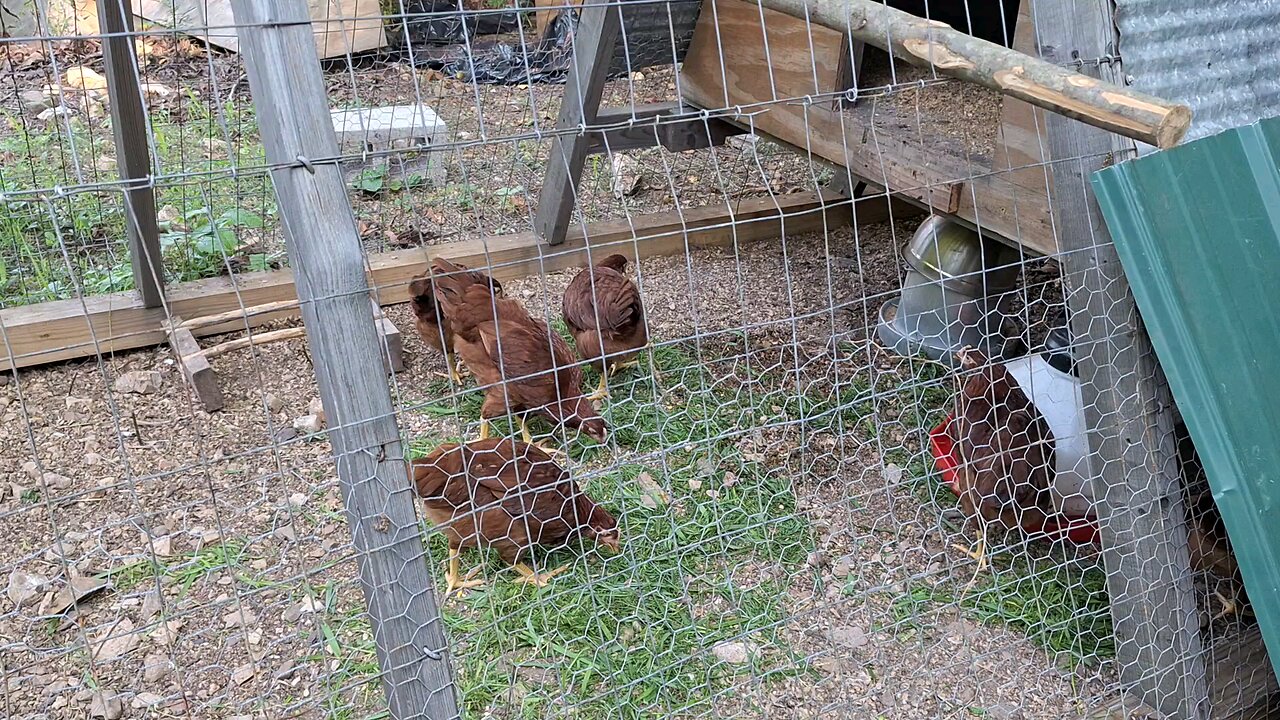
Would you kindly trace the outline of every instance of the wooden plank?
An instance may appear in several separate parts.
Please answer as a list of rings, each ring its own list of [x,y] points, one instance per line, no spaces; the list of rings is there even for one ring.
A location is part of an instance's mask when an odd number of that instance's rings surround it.
[[[380,351],[378,332],[371,313],[363,253],[341,166],[335,161],[308,163],[305,158],[333,158],[341,154],[329,111],[326,88],[303,0],[233,0],[236,21],[241,25],[242,50],[281,217],[289,260],[297,278],[297,291],[340,484],[391,719],[457,717],[459,709],[448,644],[418,524],[416,498],[406,474],[406,458],[385,373],[368,359]]]
[[[151,159],[147,134],[149,127],[140,89],[138,63],[135,53],[132,15],[124,10],[127,0],[96,0],[101,30],[110,34],[102,39],[112,129],[120,178],[130,184],[124,194],[125,226],[135,287],[140,294],[146,307],[160,307],[164,298],[164,274],[153,188],[151,184]]]
[[[224,397],[216,374],[195,339],[190,329],[182,326],[182,319],[175,316],[172,320],[172,329],[169,334],[169,342],[180,366],[183,376],[207,412],[216,412],[224,407]]]
[[[878,133],[849,114],[834,109],[838,103],[820,102],[807,106],[798,101],[808,96],[841,91],[847,83],[840,69],[846,66],[849,44],[842,33],[740,0],[709,0],[701,15],[680,77],[684,99],[701,108],[722,109],[743,106],[753,117],[736,116],[737,122],[847,168],[859,176],[945,212],[955,212],[959,206],[961,174],[942,183],[943,174],[933,171],[910,139]]]
[[[387,44],[379,0],[307,0],[309,17],[313,22],[315,48],[322,59],[381,48]],[[134,14],[158,25],[175,29],[203,39],[211,45],[235,52],[240,51],[240,40],[237,34],[231,0],[132,0]]]
[[[1073,336],[1083,358],[1078,365],[1093,469],[1093,495],[1097,501],[1117,653],[1114,665],[1126,689],[1165,717],[1192,720],[1207,717],[1209,703],[1206,672],[1189,557],[1185,507],[1175,441],[1172,397],[1142,323],[1107,227],[1087,180],[1113,151],[1134,151],[1132,142],[1051,112],[1046,117],[1055,193],[1052,199]],[[1095,58],[1114,51],[1117,41],[1110,0],[1037,0],[1035,8],[1038,40],[1046,62],[1065,65],[1077,58]],[[1085,70],[1115,81],[1118,69],[1110,65],[1085,66]]]
[[[975,83],[1097,127],[1162,148],[1177,146],[1191,124],[1191,107],[1142,93],[1121,81],[1113,82],[1075,72],[1066,64],[1051,63],[966,33],[941,22],[926,19],[887,5],[881,0],[759,0],[762,6],[848,33],[854,39],[872,44],[911,64],[932,68],[937,73]]]
[[[493,273],[503,279],[568,268],[583,262],[586,247],[625,251],[641,257],[685,252],[685,242],[694,247],[731,244],[735,239],[729,225],[736,226],[738,243],[777,238],[783,230],[791,234],[823,231],[825,222],[832,228],[848,222],[848,205],[836,205],[837,196],[800,193],[778,197],[743,200],[732,207],[715,205],[670,212],[638,215],[627,221],[599,222],[571,229],[564,244],[550,250],[529,232],[431,246],[429,257],[425,249],[402,250],[372,255],[370,282],[378,287],[378,302],[390,304],[408,301],[407,284],[413,276],[426,271],[431,256],[437,255],[475,266],[488,265],[487,247],[498,264]],[[167,318],[163,309],[142,307],[134,293],[115,293],[11,308],[0,309],[0,321],[8,344],[0,343],[0,367],[27,367],[166,343]],[[227,312],[232,319],[221,325],[196,327],[193,335],[204,336],[239,331],[298,314],[296,307],[243,319],[242,307],[275,302],[297,303],[292,273],[286,269],[173,284],[167,293],[169,311],[195,322],[200,318]],[[888,211],[881,197],[857,202],[859,223],[868,224],[887,219]]]
[[[701,111],[676,101],[643,105],[632,108],[601,108],[597,113],[595,125],[606,129],[588,132],[588,154],[647,148],[660,145],[673,153],[722,145],[728,137],[746,131],[717,118],[703,118]]]
[[[250,334],[246,336],[226,341],[199,351],[205,358],[209,359],[240,350],[272,343],[301,338],[306,334],[305,328],[291,327],[270,331]]]
[[[556,127],[563,129],[595,124],[600,100],[620,28],[619,8],[606,0],[591,0],[582,11],[575,31],[573,59],[566,81],[564,95]],[[552,246],[563,242],[577,197],[580,178],[590,142],[584,133],[569,136],[557,135],[553,139],[535,220],[535,229]]]

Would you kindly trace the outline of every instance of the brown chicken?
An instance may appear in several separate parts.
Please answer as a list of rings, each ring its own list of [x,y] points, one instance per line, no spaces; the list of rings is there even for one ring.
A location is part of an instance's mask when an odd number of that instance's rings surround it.
[[[1202,574],[1211,592],[1221,603],[1222,609],[1211,619],[1215,620],[1241,613],[1241,603],[1247,603],[1247,598],[1237,562],[1231,547],[1224,521],[1213,497],[1204,468],[1185,425],[1180,423],[1175,426],[1178,457],[1181,469],[1188,522],[1188,546],[1191,566],[1198,573]]]
[[[591,397],[594,401],[608,395],[608,376],[621,369],[637,364],[634,358],[637,351],[649,344],[641,296],[637,286],[624,274],[628,261],[624,255],[614,254],[607,257],[594,267],[582,270],[567,286],[563,299],[563,317],[574,337],[579,355],[583,360],[594,363],[601,373],[600,386]]]
[[[956,399],[955,413],[949,429],[960,463],[957,473],[961,509],[979,528],[979,540],[976,549],[960,548],[978,561],[978,572],[985,568],[986,530],[991,523],[1010,531],[1018,527],[1040,528],[1054,511],[1050,492],[1055,476],[1055,442],[1047,422],[1001,363],[992,365],[980,351],[967,347],[956,354],[968,376]]]
[[[417,331],[425,343],[443,353],[445,357],[449,377],[456,383],[461,384],[460,364],[456,360],[453,347],[454,338],[450,320],[442,311],[435,298],[434,283],[430,272],[413,279],[408,288]],[[472,271],[460,264],[454,264],[459,270],[468,271],[469,280],[483,287],[490,287],[492,296],[502,297],[502,287],[500,283],[484,273]]]
[[[616,552],[621,541],[616,519],[579,489],[568,473],[536,446],[509,439],[485,439],[461,445],[454,443],[444,444],[425,458],[414,461],[411,467],[417,491],[424,501],[428,518],[446,536],[450,550],[445,593],[481,585],[482,581],[470,579],[475,570],[464,577],[459,574],[459,550],[466,547],[492,548],[523,577],[519,581],[543,586],[568,566],[539,574],[522,562],[537,547],[556,549],[576,539],[592,540]]]
[[[436,297],[455,334],[455,351],[481,384],[488,387],[481,410],[481,440],[488,437],[490,419],[516,412],[525,443],[532,441],[524,415],[531,413],[540,414],[556,424],[577,429],[603,445],[607,439],[607,427],[592,401],[581,393],[582,371],[564,338],[550,330],[545,322],[532,318],[517,300],[492,296],[482,282],[464,275],[448,275],[454,266],[442,258],[434,261]]]

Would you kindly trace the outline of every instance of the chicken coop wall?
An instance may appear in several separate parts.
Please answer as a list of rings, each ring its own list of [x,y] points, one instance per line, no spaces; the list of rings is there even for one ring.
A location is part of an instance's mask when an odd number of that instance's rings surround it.
[[[993,94],[870,48],[860,57],[843,33],[790,15],[730,1],[621,3],[616,42],[602,44],[591,69],[575,61],[593,4],[381,3],[377,19],[365,3],[209,1],[210,20],[136,24],[132,31],[52,26],[38,42],[0,40],[1,256],[0,516],[6,536],[0,616],[0,702],[9,717],[570,717],[1086,717],[1145,713],[1174,718],[1262,716],[1277,691],[1257,632],[1241,609],[1225,538],[1210,538],[1212,497],[1192,493],[1194,458],[1178,458],[1172,405],[1084,180],[1091,169],[1132,152],[1132,143]],[[949,483],[943,442],[971,377],[942,357],[898,354],[876,334],[884,311],[922,271],[918,230],[931,213],[990,234],[976,271],[936,286],[945,307],[990,307],[1014,350],[982,370],[1006,367],[1035,405],[1051,402],[1037,359],[1063,357],[1049,336],[1070,326],[1080,384],[1059,372],[1052,387],[1079,387],[1084,469],[1057,464],[1059,474],[1085,478],[1103,543],[1016,530],[986,534],[985,551]],[[573,277],[614,253],[624,254],[648,340],[632,366],[602,377],[592,364],[514,369],[538,348],[498,329],[489,362],[459,351],[470,377],[453,378],[442,329],[409,284],[441,257],[487,274],[503,285],[472,310],[506,312],[574,352],[583,345],[563,310]],[[551,509],[531,487],[501,502],[507,529],[452,558],[437,496],[416,497],[439,454],[484,434],[499,456],[527,431],[556,455],[527,450],[484,479],[508,483],[525,460],[564,469],[553,484],[575,500]],[[1054,48],[1045,59],[1109,79],[1107,8],[1043,0],[1023,4],[1014,49]],[[506,404],[540,377],[556,377],[547,405],[599,388],[605,442],[546,418],[483,417],[486,397]],[[432,118],[429,142],[335,143],[331,116],[372,115],[384,107]],[[155,212],[158,305],[138,294],[136,216]],[[534,533],[533,523],[572,525],[581,537],[551,538],[514,569],[503,548]],[[108,132],[138,108],[144,162]],[[951,24],[1007,19],[1009,3],[969,3]],[[381,47],[328,51],[351,27],[368,44],[372,18],[382,21]],[[593,505],[618,522],[619,553],[591,522]],[[137,56],[122,79],[102,55],[125,44]],[[449,512],[493,519],[466,493]],[[560,205],[554,245],[540,203]],[[234,49],[197,41],[234,30]]]

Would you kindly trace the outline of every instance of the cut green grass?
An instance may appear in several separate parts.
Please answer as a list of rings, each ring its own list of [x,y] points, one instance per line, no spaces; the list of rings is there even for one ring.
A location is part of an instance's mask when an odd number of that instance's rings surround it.
[[[715,693],[729,686],[741,669],[719,663],[709,651],[718,642],[742,639],[755,647],[752,671],[770,676],[794,673],[803,666],[774,632],[784,617],[785,586],[774,580],[757,580],[748,567],[780,567],[789,573],[808,572],[803,560],[814,545],[811,530],[797,509],[788,475],[746,455],[737,445],[743,419],[768,410],[746,404],[754,396],[722,378],[715,379],[687,348],[666,346],[654,351],[655,377],[646,362],[611,379],[612,399],[602,404],[619,450],[641,459],[651,452],[656,458],[598,468],[609,456],[604,448],[571,432],[569,451],[579,464],[584,490],[620,519],[624,551],[615,557],[575,544],[536,559],[543,568],[570,566],[546,588],[538,589],[515,583],[516,574],[491,553],[463,552],[464,569],[482,565],[486,585],[446,604],[443,613],[455,645],[455,667],[467,717],[478,718],[497,705],[513,717],[540,718],[569,705],[582,718],[634,718],[708,713]],[[472,431],[471,391],[456,404],[451,400],[416,408],[429,416],[460,416]],[[418,438],[410,442],[411,452],[420,456],[450,438]],[[434,534],[428,540],[433,558],[447,557],[446,541]],[[657,484],[669,494],[669,503],[657,501],[647,489]],[[494,434],[515,433],[513,422],[495,422]],[[530,425],[536,434],[549,434],[552,428],[539,420]],[[442,588],[444,562],[433,569]],[[554,680],[533,681],[551,669]]]
[[[242,541],[225,541],[167,560],[147,558],[131,562],[106,572],[103,577],[107,580],[120,592],[129,592],[158,577],[163,577],[180,588],[182,594],[186,594],[197,581],[204,579],[219,571],[240,568],[246,552],[246,544]]]

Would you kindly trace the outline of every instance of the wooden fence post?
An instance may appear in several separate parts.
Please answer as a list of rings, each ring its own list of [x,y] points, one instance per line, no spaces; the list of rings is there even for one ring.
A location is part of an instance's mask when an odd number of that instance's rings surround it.
[[[573,62],[567,77],[556,129],[576,128],[580,125],[588,126],[595,123],[605,81],[611,64],[620,24],[621,9],[615,0],[585,0],[574,36]],[[577,196],[582,169],[591,144],[590,133],[582,133],[570,136],[556,135],[553,139],[535,221],[536,231],[548,244],[556,245],[564,242]]]
[[[126,231],[135,285],[146,307],[160,307],[164,296],[164,276],[153,188],[151,184],[151,160],[147,136],[147,119],[140,89],[138,62],[134,48],[133,21],[127,0],[96,0],[102,44],[117,165],[121,179],[130,182],[124,194]]]
[[[415,511],[415,494],[408,475],[370,303],[364,260],[338,156],[339,148],[332,124],[306,0],[232,0],[234,15],[274,186],[322,402],[325,410],[352,537],[392,718],[455,718],[458,710],[447,645]]]
[[[1206,673],[1188,551],[1186,520],[1173,427],[1172,400],[1097,203],[1088,186],[1088,177],[1116,153],[1133,152],[1133,143],[1055,113],[1045,114],[1053,176],[1053,210],[1076,346],[1083,356],[1080,368],[1091,456],[1094,495],[1098,500],[1119,673],[1123,689],[1171,720],[1195,720],[1209,716]],[[1084,59],[1082,71],[1121,84],[1123,75],[1115,63],[1090,63],[1116,54],[1110,0],[1036,0],[1035,9],[1037,39],[1043,59],[1063,67]]]

